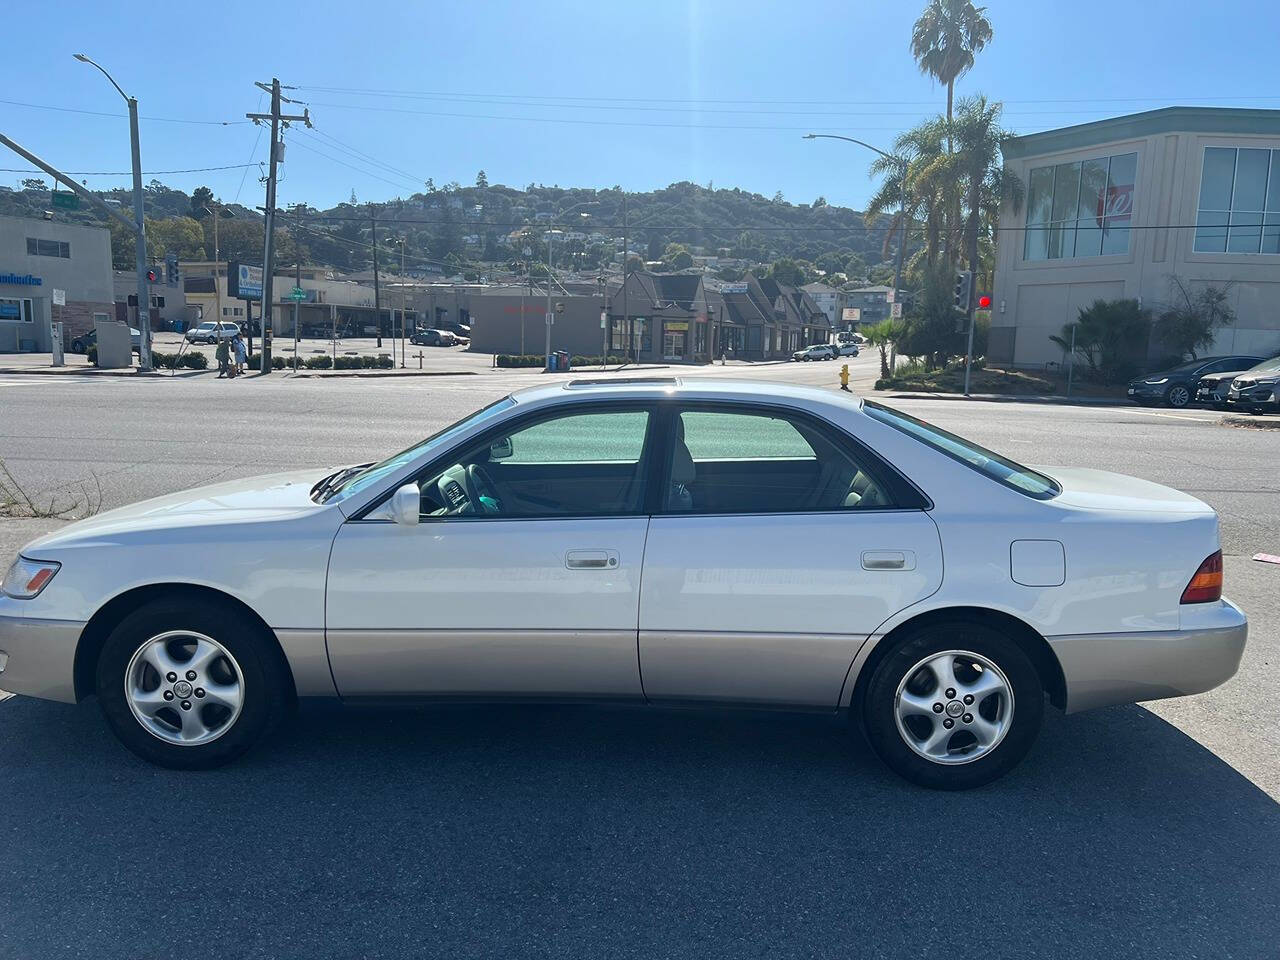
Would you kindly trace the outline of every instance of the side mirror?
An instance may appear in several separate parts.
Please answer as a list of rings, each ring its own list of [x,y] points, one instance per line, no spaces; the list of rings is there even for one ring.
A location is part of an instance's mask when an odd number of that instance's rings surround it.
[[[513,453],[513,443],[511,437],[504,437],[493,442],[490,447],[489,452],[489,457],[490,461],[499,460],[511,457]]]
[[[397,489],[389,501],[389,506],[392,519],[398,524],[405,525],[417,525],[419,521],[420,507],[420,492],[416,483],[409,483]]]

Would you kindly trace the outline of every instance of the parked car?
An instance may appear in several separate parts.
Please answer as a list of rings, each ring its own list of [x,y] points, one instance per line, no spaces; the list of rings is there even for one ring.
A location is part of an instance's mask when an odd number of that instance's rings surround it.
[[[829,344],[815,344],[796,351],[791,356],[792,361],[834,360],[838,353],[835,348]]]
[[[1247,618],[1223,596],[1218,516],[1201,500],[1155,483],[1091,469],[1029,468],[885,405],[833,391],[763,381],[647,379],[553,383],[507,396],[379,463],[229,481],[116,509],[58,529],[26,545],[0,585],[0,685],[15,693],[71,703],[96,693],[110,729],[137,755],[170,768],[210,768],[238,757],[278,721],[296,697],[597,700],[797,709],[849,715],[888,766],[916,784],[953,790],[985,784],[1012,768],[1032,747],[1047,699],[1066,711],[1204,692],[1234,675],[1246,644]]]
[[[455,345],[456,339],[451,331],[430,328],[416,331],[410,336],[410,342],[415,345],[438,346],[446,347]]]
[[[1242,356],[1216,356],[1189,361],[1129,382],[1126,396],[1140,404],[1151,405],[1163,403],[1175,408],[1185,407],[1196,398],[1198,387],[1204,377],[1223,371],[1246,368],[1257,362],[1257,358]]]
[[[840,344],[836,347],[838,356],[848,356],[855,357],[859,356],[860,350],[859,345],[855,342],[845,342]]]
[[[1258,365],[1233,379],[1229,387],[1226,400],[1228,408],[1243,408],[1252,413],[1280,412],[1280,358],[1275,358]]]
[[[73,353],[82,354],[86,353],[89,347],[96,345],[97,339],[97,332],[95,327],[72,339],[70,346]],[[131,348],[133,353],[140,355],[141,333],[137,328],[130,327]]]
[[[1197,401],[1224,410],[1228,405],[1228,395],[1233,382],[1238,378],[1258,373],[1264,374],[1280,365],[1280,356],[1268,359],[1262,359],[1252,366],[1242,364],[1240,368],[1231,369],[1202,377],[1197,387],[1196,396]]]
[[[236,323],[225,321],[205,321],[188,330],[184,336],[188,343],[199,343],[214,344],[220,339],[230,340],[241,333],[240,327]]]

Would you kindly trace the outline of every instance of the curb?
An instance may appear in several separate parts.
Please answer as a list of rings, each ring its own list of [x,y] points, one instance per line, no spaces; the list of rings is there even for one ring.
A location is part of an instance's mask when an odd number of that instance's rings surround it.
[[[475,371],[412,371],[401,373],[358,370],[325,372],[321,371],[301,371],[273,370],[272,373],[278,373],[288,379],[303,378],[325,379],[358,377],[363,378],[396,379],[415,377],[433,377],[474,376],[479,374]]]
[[[949,393],[914,392],[916,393],[897,393],[887,394],[894,399],[971,401],[1005,403],[1019,403],[1073,406],[1130,406],[1129,402],[1123,398],[1072,398],[1037,395],[1020,396],[1016,395],[982,394],[969,395]]]
[[[1249,417],[1234,415],[1222,416],[1219,421],[1221,425],[1241,428],[1262,430],[1271,429],[1280,429],[1280,417],[1274,418],[1265,418],[1254,416]]]

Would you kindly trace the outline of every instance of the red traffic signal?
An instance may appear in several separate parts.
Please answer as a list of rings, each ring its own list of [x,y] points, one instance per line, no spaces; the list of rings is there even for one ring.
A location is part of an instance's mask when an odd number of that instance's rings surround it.
[[[148,282],[152,283],[156,283],[156,272],[153,270],[147,270],[147,278]]]
[[[978,309],[990,309],[992,301],[990,296],[986,295],[981,295],[978,299]]]

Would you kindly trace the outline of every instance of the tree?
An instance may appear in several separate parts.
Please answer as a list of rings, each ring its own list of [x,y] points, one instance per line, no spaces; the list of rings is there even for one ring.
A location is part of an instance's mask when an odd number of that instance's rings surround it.
[[[769,276],[780,284],[791,286],[802,286],[807,280],[804,269],[793,258],[785,257],[775,261],[769,271]]]
[[[903,331],[903,327],[900,322],[892,319],[885,319],[874,325],[863,329],[863,334],[869,342],[878,348],[880,357],[881,378],[886,378],[891,375],[888,353],[890,345],[897,342]]]
[[[206,186],[201,186],[196,188],[191,197],[190,209],[192,218],[200,220],[209,215],[206,208],[211,208],[214,201],[214,195],[211,189]]]
[[[992,40],[993,32],[984,7],[977,7],[969,0],[931,0],[913,27],[911,51],[921,71],[947,87],[946,117],[949,128],[952,118],[955,81],[973,67],[976,55]]]
[[[433,178],[428,178],[425,184],[426,188],[429,193],[432,193],[436,192],[436,189]]]
[[[1187,358],[1196,359],[1199,353],[1212,347],[1219,328],[1235,323],[1236,314],[1229,300],[1230,285],[1222,287],[1210,285],[1194,291],[1178,276],[1170,276],[1172,304],[1155,321],[1153,333],[1157,341],[1171,353],[1176,353],[1179,360]]]
[[[487,188],[489,184],[487,178],[485,171],[482,169],[477,173],[475,184],[477,188]]]
[[[774,195],[771,201],[776,204],[780,204],[784,202],[784,197],[782,191],[778,190]]]
[[[351,206],[358,206],[358,201],[356,192],[353,187],[348,201]]]
[[[204,234],[201,224],[195,219],[187,217],[156,220],[147,219],[147,234],[149,255],[160,258],[175,254],[180,260],[202,260],[206,258],[204,246]]]
[[[918,305],[904,322],[901,336],[895,341],[899,352],[911,357],[923,358],[926,368],[931,369],[943,365],[960,351],[960,337],[956,331],[957,314],[953,302],[953,276],[949,267],[943,264],[927,274]]]
[[[1122,382],[1135,374],[1148,344],[1151,326],[1150,311],[1144,310],[1134,298],[1108,301],[1097,299],[1089,307],[1080,309],[1076,323],[1063,325],[1061,336],[1050,336],[1050,340],[1056,344],[1066,353],[1071,349],[1073,325],[1075,329],[1075,351],[1087,364],[1090,378],[1106,383]]]
[[[25,178],[21,180],[21,186],[26,190],[33,190],[40,191],[47,190],[48,186],[45,181],[39,178]]]

